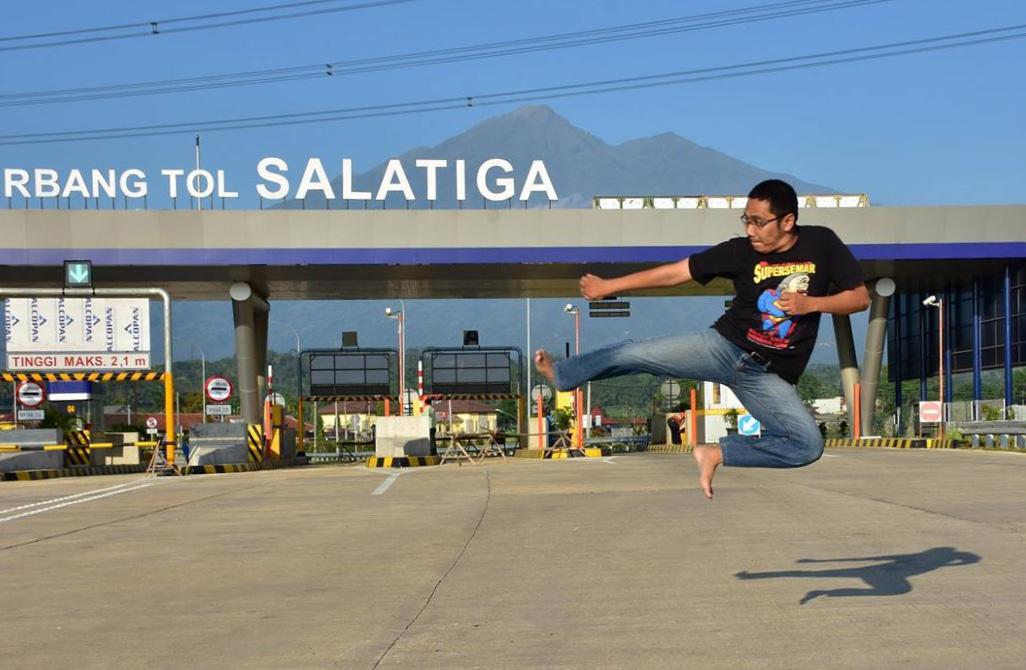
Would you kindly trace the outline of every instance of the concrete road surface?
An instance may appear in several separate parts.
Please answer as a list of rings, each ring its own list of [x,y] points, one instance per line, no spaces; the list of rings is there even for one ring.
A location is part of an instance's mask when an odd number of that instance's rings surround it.
[[[690,456],[635,454],[603,459],[544,462],[528,460],[392,471],[335,465],[244,474],[147,479],[139,475],[0,483],[0,627],[3,668],[147,669],[464,668],[554,669],[639,668],[1022,669],[1026,660],[1026,456],[1007,452],[836,450],[810,468],[790,471],[720,469],[714,502],[703,499]]]

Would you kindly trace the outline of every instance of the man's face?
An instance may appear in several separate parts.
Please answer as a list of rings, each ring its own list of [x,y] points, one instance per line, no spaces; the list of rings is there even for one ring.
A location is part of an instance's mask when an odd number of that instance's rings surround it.
[[[754,199],[748,199],[745,211],[746,221],[745,232],[753,247],[757,252],[766,254],[785,250],[791,246],[793,239],[790,234],[795,222],[793,214],[788,214],[781,218],[776,217],[770,209],[770,201]]]

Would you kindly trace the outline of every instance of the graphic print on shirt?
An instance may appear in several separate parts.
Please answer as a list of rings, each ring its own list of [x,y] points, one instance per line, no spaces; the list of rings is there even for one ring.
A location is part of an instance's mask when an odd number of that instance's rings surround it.
[[[763,262],[756,266],[754,276],[756,284],[768,279],[784,275],[783,280],[774,287],[763,290],[758,299],[757,306],[760,313],[760,328],[750,328],[747,337],[752,342],[776,349],[787,349],[792,347],[791,339],[802,317],[787,314],[779,303],[783,293],[807,293],[811,282],[810,275],[816,272],[815,263],[807,262],[773,265]]]

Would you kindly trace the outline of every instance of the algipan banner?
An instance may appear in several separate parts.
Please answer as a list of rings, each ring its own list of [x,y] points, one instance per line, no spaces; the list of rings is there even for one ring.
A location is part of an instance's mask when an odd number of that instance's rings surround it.
[[[110,354],[131,354],[150,353],[149,300],[141,298],[62,298],[12,298],[6,300],[5,331],[8,358],[15,354],[55,353]]]

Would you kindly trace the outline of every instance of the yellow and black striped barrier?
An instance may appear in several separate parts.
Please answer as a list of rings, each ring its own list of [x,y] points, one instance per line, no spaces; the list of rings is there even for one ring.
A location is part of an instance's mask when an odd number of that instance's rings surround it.
[[[499,393],[480,393],[478,394],[425,394],[425,399],[438,400],[502,400],[517,399],[521,396],[517,394]]]
[[[915,449],[926,448],[926,440],[921,438],[861,438],[857,439],[845,438],[840,439],[828,439],[824,442],[826,447],[879,447],[909,449]]]
[[[7,382],[38,381],[98,381],[102,382],[115,381],[156,381],[164,379],[164,372],[121,372],[115,373],[111,372],[71,373],[13,373],[5,372],[0,374],[0,379]]]
[[[69,445],[76,446],[89,446],[91,442],[91,434],[89,430],[74,430],[68,432],[65,436],[65,440]]]
[[[439,465],[440,457],[427,456],[429,457],[369,457],[366,461],[366,467],[375,468],[398,468]]]
[[[264,448],[263,426],[259,424],[249,424],[247,432],[248,441],[249,457],[250,461],[258,464],[263,462]]]
[[[91,459],[91,439],[90,431],[86,430],[76,430],[65,433],[65,439],[67,446],[65,457],[65,464],[73,466],[89,466]]]
[[[692,453],[694,449],[692,445],[688,444],[666,444],[662,445],[650,445],[644,449],[644,453],[676,453],[683,454]]]
[[[0,481],[33,481],[66,477],[141,473],[146,471],[146,464],[136,465],[117,465],[68,468],[45,470],[14,471],[0,472]]]
[[[955,449],[959,448],[961,444],[959,440],[947,439],[928,438],[925,440],[927,449]]]
[[[398,396],[376,395],[364,395],[362,396],[355,395],[351,396],[306,396],[302,397],[303,402],[346,402],[389,401],[394,403],[398,403]]]
[[[68,445],[65,456],[65,464],[75,466],[89,466],[91,458],[91,450],[89,446],[82,447],[78,446]]]
[[[271,460],[258,463],[227,464],[219,465],[200,465],[186,466],[181,469],[183,475],[239,473],[275,469],[292,466],[306,464],[305,459],[291,459],[289,460]]]

